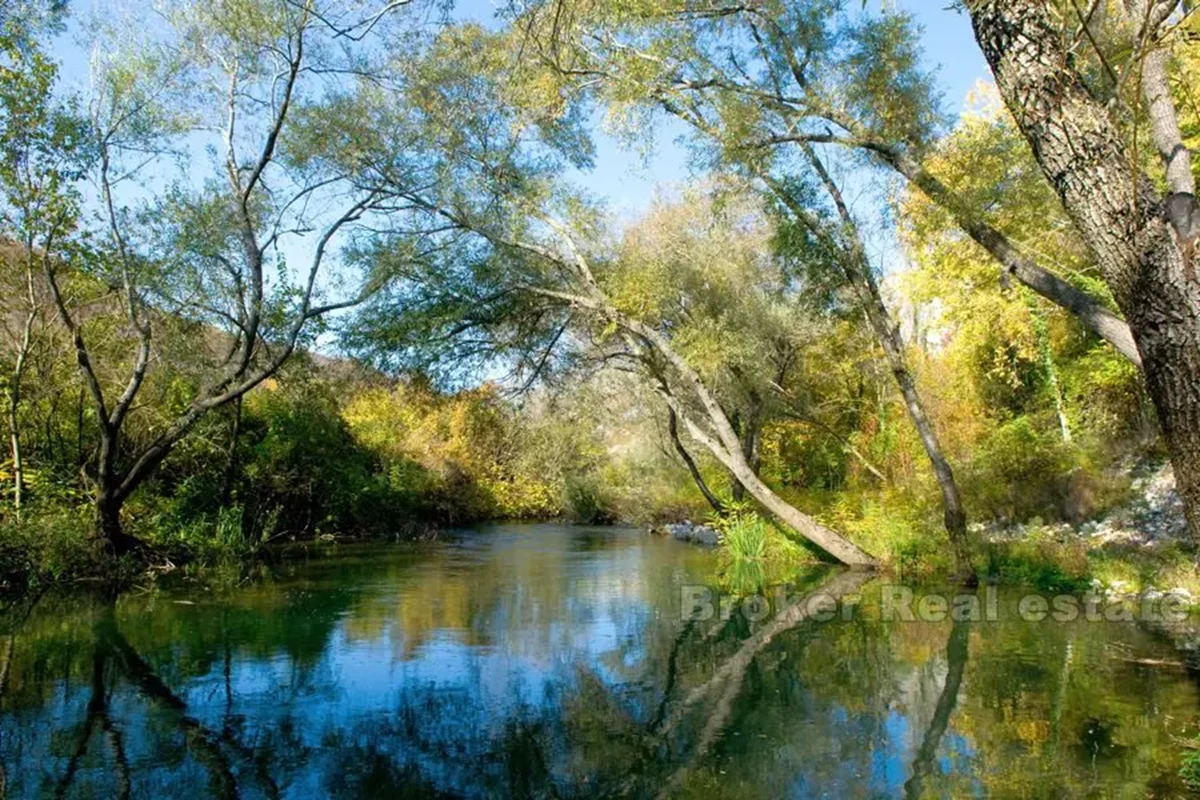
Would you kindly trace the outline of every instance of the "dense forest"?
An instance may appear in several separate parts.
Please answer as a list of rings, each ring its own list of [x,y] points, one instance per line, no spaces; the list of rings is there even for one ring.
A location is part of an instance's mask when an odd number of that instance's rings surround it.
[[[650,525],[712,519],[737,559],[785,565],[812,558],[931,574],[1081,581],[1101,570],[1190,576],[1200,529],[1200,293],[1192,253],[1200,229],[1190,151],[1200,133],[1198,24],[1189,4],[1151,0],[967,0],[961,4],[996,81],[978,86],[965,113],[952,115],[913,17],[884,3],[552,0],[504,5],[487,20],[423,0],[234,0],[132,4],[97,15],[58,0],[10,0],[0,7],[0,359],[6,432],[0,562],[7,586],[116,568],[246,560],[269,544],[307,538],[421,538],[475,520],[559,518]],[[1097,520],[1130,501],[1135,476],[1170,461],[1190,532],[1164,545],[1099,552],[1059,527]],[[629,162],[657,148],[669,129],[691,158],[689,181],[666,186],[636,214],[619,214],[577,184],[576,175],[610,169],[595,142],[600,132],[625,144]]]

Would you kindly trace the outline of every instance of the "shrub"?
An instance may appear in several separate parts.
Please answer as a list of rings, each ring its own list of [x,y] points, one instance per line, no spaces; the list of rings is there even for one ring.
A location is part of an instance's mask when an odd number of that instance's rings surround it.
[[[1020,416],[999,426],[983,437],[964,482],[967,497],[973,506],[973,516],[990,519],[1021,520],[1062,507],[1062,477],[1073,467],[1070,454],[1057,433],[1037,430],[1029,416]]]
[[[607,496],[599,481],[592,475],[577,476],[566,479],[564,490],[566,510],[573,521],[585,524],[601,524],[613,521],[613,516]]]
[[[735,560],[760,561],[765,557],[768,524],[754,512],[739,512],[726,517],[720,528],[724,544]]]
[[[0,525],[0,588],[17,590],[68,577],[105,574],[104,555],[91,536],[94,526],[89,508],[34,506],[26,509],[21,522],[8,517]]]

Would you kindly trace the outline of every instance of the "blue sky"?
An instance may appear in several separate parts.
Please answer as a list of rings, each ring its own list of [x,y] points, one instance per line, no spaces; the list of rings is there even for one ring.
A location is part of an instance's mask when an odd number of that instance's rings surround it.
[[[687,147],[680,141],[685,129],[681,123],[660,117],[653,148],[632,151],[597,127],[595,168],[585,172],[573,171],[566,178],[605,202],[618,221],[630,221],[646,208],[659,190],[670,192],[694,177]],[[923,29],[922,42],[928,67],[937,68],[945,111],[958,115],[970,91],[980,80],[990,79],[990,73],[975,42],[967,15],[945,8],[949,0],[881,0],[912,12]],[[907,261],[881,206],[887,187],[874,178],[850,175],[842,178],[843,186],[856,209],[874,263],[884,275],[905,269]],[[88,78],[88,54],[77,43],[80,22],[98,15],[112,18],[129,7],[125,0],[72,0],[69,6],[73,15],[68,31],[55,42],[55,54],[61,62],[63,83],[68,90],[85,88]],[[494,21],[498,0],[459,0],[452,15],[458,18]],[[280,249],[289,254],[288,262],[307,263],[308,243],[300,240],[280,244]],[[122,186],[117,193],[135,205],[140,191],[134,186]],[[192,162],[191,179],[197,180],[207,173],[198,160]],[[877,10],[880,0],[868,0]],[[143,176],[153,185],[155,177]]]
[[[648,159],[627,150],[613,138],[598,130],[596,168],[588,172],[574,175],[577,182],[593,193],[606,199],[612,211],[622,218],[628,218],[644,208],[653,197],[656,187],[668,187],[686,182],[690,176],[688,151],[674,140],[684,131],[681,123],[671,129],[660,131],[656,139],[656,146]],[[956,115],[961,112],[969,91],[981,80],[991,80],[990,71],[974,39],[967,14],[944,8],[949,0],[897,0],[896,5],[913,13],[923,28],[923,46],[928,64],[939,69],[939,83],[943,90],[946,110]],[[490,13],[487,2],[474,0],[481,13]]]
[[[596,133],[597,156],[594,170],[573,173],[573,179],[593,194],[605,199],[613,212],[622,218],[628,218],[645,208],[654,195],[656,187],[671,188],[693,177],[689,167],[689,152],[676,140],[683,132],[683,125],[668,123],[657,133],[653,150],[648,154],[631,152],[615,139],[598,129]],[[968,16],[945,7],[949,0],[885,0],[913,13],[923,28],[923,46],[929,66],[938,68],[946,111],[958,114],[968,93],[979,80],[991,78],[987,66],[973,38]],[[94,13],[121,7],[121,0],[75,0],[69,5],[74,13],[71,28],[56,44],[57,55],[63,63],[63,77],[68,86],[80,87],[87,81],[87,54],[73,42],[75,24]],[[493,20],[498,3],[494,0],[459,0],[453,16],[468,19]],[[879,0],[870,0],[870,5],[877,6]]]

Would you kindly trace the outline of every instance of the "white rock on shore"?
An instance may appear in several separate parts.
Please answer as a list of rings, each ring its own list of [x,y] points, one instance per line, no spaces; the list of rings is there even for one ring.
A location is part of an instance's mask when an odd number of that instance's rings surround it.
[[[1183,539],[1188,534],[1181,501],[1176,490],[1175,479],[1170,465],[1166,464],[1146,474],[1136,477],[1131,484],[1136,498],[1129,504],[1110,512],[1104,519],[1085,522],[1076,528],[1065,522],[1046,525],[1007,525],[980,523],[971,526],[974,532],[994,541],[1010,541],[1022,539],[1036,530],[1060,539],[1076,536],[1085,539],[1089,547],[1111,544],[1131,544],[1143,546],[1152,546]]]

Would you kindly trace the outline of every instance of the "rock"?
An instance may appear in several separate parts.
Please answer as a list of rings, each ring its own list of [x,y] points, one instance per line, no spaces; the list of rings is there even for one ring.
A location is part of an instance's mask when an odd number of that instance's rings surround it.
[[[678,540],[705,546],[716,546],[720,544],[720,537],[718,532],[710,526],[694,523],[686,520],[680,523],[668,524],[663,527],[669,535]]]
[[[1195,602],[1194,596],[1188,589],[1181,587],[1176,587],[1168,591],[1167,595],[1178,600],[1191,604]]]

